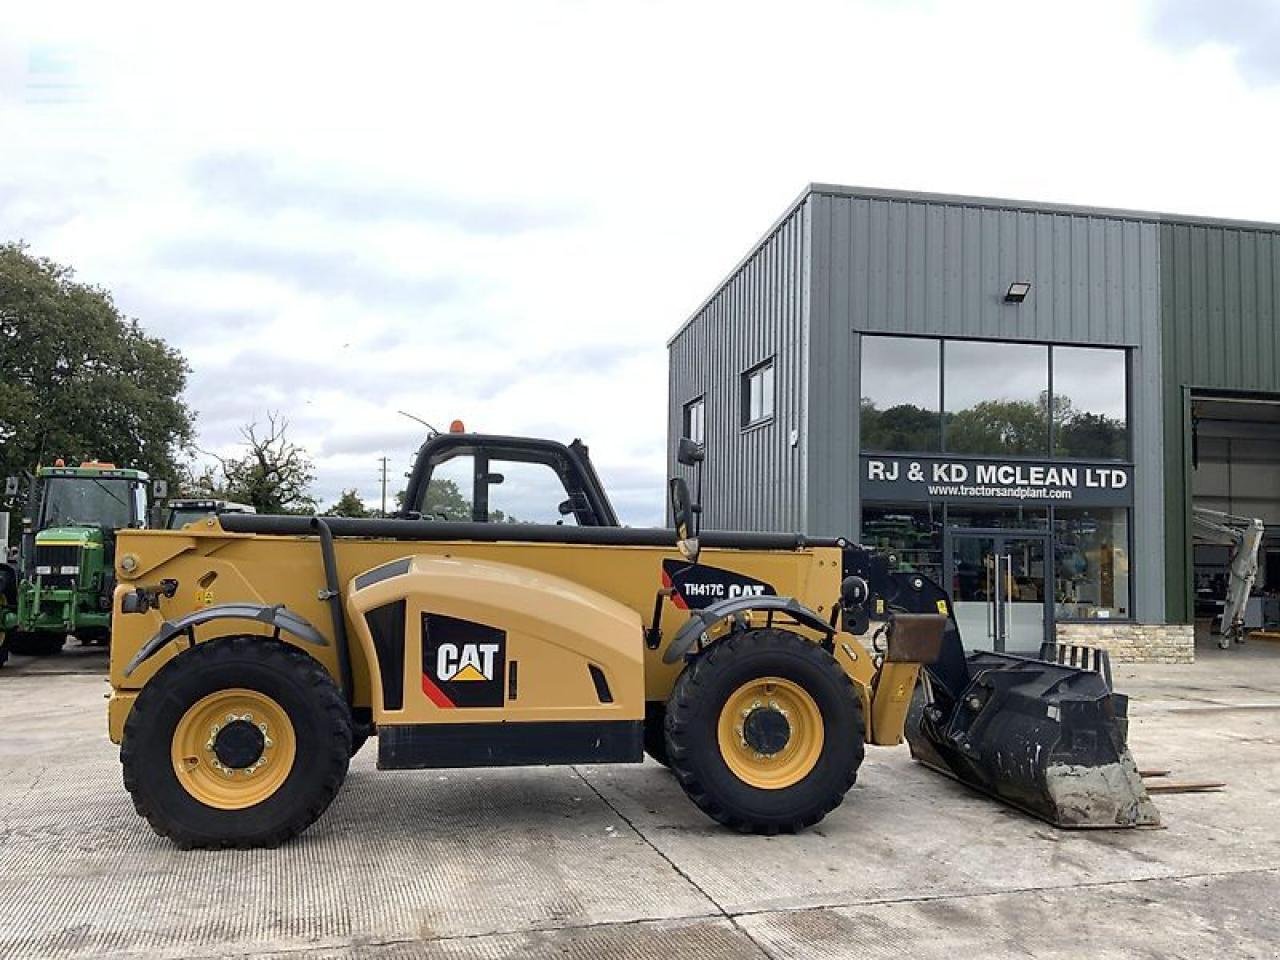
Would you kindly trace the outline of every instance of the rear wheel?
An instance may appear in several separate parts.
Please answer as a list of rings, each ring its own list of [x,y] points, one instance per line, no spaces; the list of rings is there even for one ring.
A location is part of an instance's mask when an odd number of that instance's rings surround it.
[[[124,780],[138,811],[157,832],[183,847],[273,847],[303,831],[325,811],[346,775],[352,744],[351,712],[329,674],[309,655],[280,641],[256,637],[230,637],[205,642],[171,660],[143,688],[127,720],[121,750]]]
[[[11,653],[22,655],[40,657],[51,656],[61,652],[65,641],[65,635],[59,632],[24,632],[9,633],[6,643]]]
[[[713,819],[744,833],[794,832],[818,822],[841,802],[854,783],[864,752],[861,707],[853,685],[838,663],[820,646],[780,628],[744,631],[715,644],[681,673],[667,706],[666,737],[671,766],[691,800]]]

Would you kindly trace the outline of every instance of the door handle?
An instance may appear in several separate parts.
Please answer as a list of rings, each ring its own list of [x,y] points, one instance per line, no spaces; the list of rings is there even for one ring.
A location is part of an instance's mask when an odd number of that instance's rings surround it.
[[[1007,646],[1009,636],[1008,624],[1009,616],[1009,607],[1013,591],[1012,562],[1012,555],[1007,553],[1004,557],[1004,573],[1005,581],[1002,617],[1002,639]]]
[[[986,598],[985,607],[987,626],[986,632],[988,638],[994,645],[995,637],[995,631],[994,614],[996,601],[993,592],[993,584],[994,580],[992,566],[996,558],[992,555],[989,562],[984,564],[985,576],[985,588]]]
[[[993,601],[995,630],[993,638],[998,649],[1002,647],[1004,641],[1003,608],[1001,561],[1000,555],[993,553],[994,579],[994,588]]]

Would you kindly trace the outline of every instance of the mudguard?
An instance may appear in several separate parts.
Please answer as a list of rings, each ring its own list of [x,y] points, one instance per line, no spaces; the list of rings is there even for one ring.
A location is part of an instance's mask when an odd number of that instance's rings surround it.
[[[679,630],[663,655],[663,662],[669,664],[676,662],[693,650],[699,638],[718,623],[739,614],[754,611],[770,613],[784,613],[799,623],[824,634],[829,638],[834,635],[834,628],[817,613],[793,598],[767,595],[758,595],[733,598],[719,601],[699,610],[691,611],[691,617]]]
[[[288,633],[307,643],[319,646],[328,646],[330,642],[306,620],[281,605],[267,605],[251,603],[228,603],[205,607],[173,621],[165,621],[155,635],[142,646],[124,669],[124,676],[129,676],[140,665],[177,637],[184,634],[190,635],[196,626],[216,620],[244,620],[267,624],[276,630]]]

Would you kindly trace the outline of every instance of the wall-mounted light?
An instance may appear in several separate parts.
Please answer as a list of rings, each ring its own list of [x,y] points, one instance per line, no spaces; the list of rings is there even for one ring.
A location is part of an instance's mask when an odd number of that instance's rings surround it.
[[[1005,303],[1022,303],[1030,293],[1031,287],[1031,283],[1018,281],[1010,284],[1004,298]]]

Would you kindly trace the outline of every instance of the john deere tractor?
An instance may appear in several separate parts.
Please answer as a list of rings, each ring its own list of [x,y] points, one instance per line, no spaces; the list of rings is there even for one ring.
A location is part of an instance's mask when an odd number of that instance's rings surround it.
[[[6,493],[23,502],[22,535],[17,557],[0,563],[0,634],[4,635],[0,663],[11,652],[42,657],[59,652],[68,633],[83,642],[105,644],[110,636],[111,598],[115,584],[114,561],[117,530],[147,526],[148,474],[102,462],[86,462],[75,468],[59,463],[38,469],[35,476],[25,479],[9,478]]]

